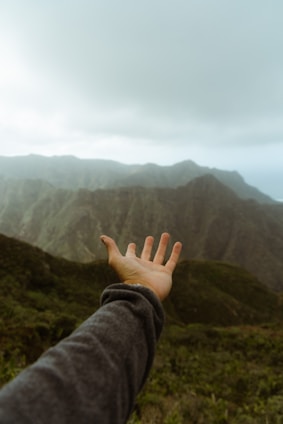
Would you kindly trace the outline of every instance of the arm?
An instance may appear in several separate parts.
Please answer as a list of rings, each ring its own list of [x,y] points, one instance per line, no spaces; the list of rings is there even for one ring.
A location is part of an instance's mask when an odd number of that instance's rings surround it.
[[[118,284],[105,289],[102,296],[102,307],[86,321],[69,337],[60,342],[57,346],[48,350],[36,363],[23,372],[0,392],[0,422],[4,424],[11,423],[69,424],[86,423],[125,423],[133,407],[135,398],[147,375],[153,359],[156,342],[161,332],[163,321],[163,312],[159,301],[148,289]]]
[[[116,284],[109,287],[103,292],[100,309],[79,327],[73,334],[45,353],[37,362],[22,373],[0,392],[0,422],[4,424],[16,423],[51,423],[70,424],[98,422],[102,423],[125,423],[133,407],[135,398],[145,381],[151,366],[157,341],[163,325],[163,311],[160,301],[153,290],[146,285],[141,274],[140,282],[129,279],[127,284]],[[128,273],[128,269],[132,267],[134,258],[132,247],[128,249],[131,253],[130,261],[125,260],[112,239],[103,236],[113,266],[119,274]],[[141,259],[137,261],[143,268],[150,259]],[[163,265],[158,263],[158,272],[162,272]],[[144,248],[148,249],[147,241]]]

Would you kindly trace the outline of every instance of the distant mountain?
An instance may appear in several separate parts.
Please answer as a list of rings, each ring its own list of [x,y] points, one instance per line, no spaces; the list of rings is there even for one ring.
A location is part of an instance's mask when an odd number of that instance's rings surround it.
[[[254,274],[265,284],[275,290],[283,290],[283,205],[278,204],[262,205],[253,200],[241,200],[234,192],[210,174],[195,179],[186,185],[178,188],[157,188],[127,187],[114,189],[90,191],[83,189],[76,191],[57,189],[45,182],[33,180],[26,181],[4,180],[0,183],[0,232],[21,239],[38,246],[55,255],[78,261],[85,262],[105,258],[105,250],[99,241],[99,234],[106,233],[115,238],[123,250],[130,239],[141,245],[146,234],[152,234],[158,237],[161,232],[166,230],[170,232],[173,240],[180,239],[183,243],[183,259],[198,259],[224,261],[241,266]]]
[[[7,178],[28,179],[42,179],[58,188],[76,190],[82,188],[90,190],[103,189],[131,186],[154,187],[169,187],[173,188],[184,185],[197,177],[208,174],[212,175],[235,192],[240,197],[244,199],[254,199],[261,203],[273,203],[274,201],[268,196],[262,193],[257,189],[247,184],[239,173],[200,166],[190,160],[185,161],[171,166],[159,166],[154,164],[138,165],[127,165],[109,160],[89,159],[79,159],[71,156],[51,157],[46,157],[35,155],[16,157],[0,157],[0,176]]]

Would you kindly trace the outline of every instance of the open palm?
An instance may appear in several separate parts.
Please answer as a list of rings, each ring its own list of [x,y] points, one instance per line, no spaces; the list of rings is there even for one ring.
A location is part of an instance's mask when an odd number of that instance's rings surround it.
[[[108,236],[102,235],[101,239],[107,247],[109,263],[117,273],[122,281],[127,284],[140,284],[149,288],[162,300],[169,294],[172,286],[172,274],[176,266],[182,247],[181,242],[176,242],[173,247],[168,261],[164,264],[164,260],[170,236],[168,233],[163,233],[160,238],[159,244],[153,259],[151,260],[154,238],[151,236],[146,237],[140,258],[136,256],[136,247],[135,243],[129,243],[125,256],[122,255],[114,240]]]

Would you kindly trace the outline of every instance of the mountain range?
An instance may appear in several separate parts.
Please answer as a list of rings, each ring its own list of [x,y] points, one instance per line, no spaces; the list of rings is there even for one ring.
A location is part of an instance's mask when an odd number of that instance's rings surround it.
[[[119,280],[106,261],[105,247],[99,242],[99,234],[106,233],[115,237],[122,251],[129,241],[134,241],[141,247],[145,235],[150,233],[157,237],[166,230],[172,234],[172,242],[178,239],[183,242],[182,257],[174,272],[172,291],[164,303],[166,324],[156,352],[155,366],[144,390],[140,395],[129,424],[146,423],[153,419],[158,423],[171,422],[274,422],[282,416],[282,359],[283,343],[282,322],[283,206],[244,182],[239,174],[203,168],[189,161],[169,167],[159,167],[155,165],[132,166],[100,161],[81,161],[74,158],[44,158],[31,156],[26,158],[5,158],[0,164],[0,233],[0,386],[11,379],[24,367],[35,360],[41,353],[67,335],[98,308],[100,295],[105,286]]]
[[[153,187],[131,186],[91,190],[84,188],[71,190],[54,186],[50,181],[34,178],[26,179],[2,177],[0,181],[0,231],[4,234],[24,240],[43,249],[52,254],[76,261],[87,262],[105,258],[105,250],[99,241],[99,235],[105,233],[115,238],[121,249],[125,249],[128,241],[135,241],[140,247],[146,234],[152,234],[157,237],[163,231],[169,231],[173,240],[179,239],[183,242],[182,259],[197,259],[222,261],[241,266],[252,273],[267,286],[278,291],[283,290],[283,205],[268,198],[267,202],[260,201],[254,197],[245,199],[210,173],[192,179],[183,186],[171,187]],[[186,168],[186,162],[174,167],[175,174],[177,169]],[[257,194],[257,189],[251,191]],[[43,169],[42,176],[46,176]]]
[[[0,157],[0,176],[7,178],[28,179],[40,179],[50,183],[55,187],[73,190],[84,188],[90,190],[104,189],[133,186],[175,188],[179,186],[184,185],[196,178],[208,174],[213,175],[221,182],[230,188],[240,197],[245,199],[252,198],[262,203],[274,203],[272,199],[255,188],[247,184],[239,173],[235,171],[227,171],[201,166],[190,160],[186,160],[171,166],[161,166],[154,164],[136,165],[128,165],[113,161],[96,159],[80,159],[70,156],[47,157],[35,155],[11,157]]]

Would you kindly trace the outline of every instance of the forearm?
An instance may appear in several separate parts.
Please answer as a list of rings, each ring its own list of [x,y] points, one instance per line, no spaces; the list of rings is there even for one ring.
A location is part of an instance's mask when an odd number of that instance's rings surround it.
[[[93,422],[106,423],[125,423],[132,409],[136,396],[143,384],[152,364],[156,342],[160,334],[163,322],[163,309],[157,298],[146,288],[137,288],[123,284],[118,284],[105,290],[102,297],[103,306],[71,335],[41,357],[38,361],[2,390],[0,397],[0,422],[4,424],[13,422],[24,423],[89,423]]]

